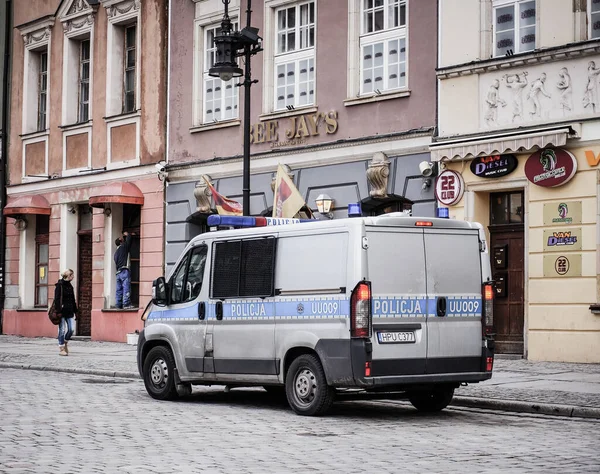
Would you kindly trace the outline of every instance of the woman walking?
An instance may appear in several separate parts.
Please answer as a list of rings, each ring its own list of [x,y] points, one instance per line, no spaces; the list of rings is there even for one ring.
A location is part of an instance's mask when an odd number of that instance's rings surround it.
[[[56,284],[54,297],[62,317],[58,329],[58,333],[59,355],[64,356],[68,356],[68,342],[72,337],[74,329],[74,322],[75,316],[78,311],[75,299],[74,290],[71,282],[74,277],[74,272],[70,268],[61,273],[61,278]]]

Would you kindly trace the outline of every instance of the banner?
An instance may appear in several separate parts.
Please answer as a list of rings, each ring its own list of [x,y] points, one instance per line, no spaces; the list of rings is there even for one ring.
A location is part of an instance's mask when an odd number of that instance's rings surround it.
[[[294,218],[301,209],[306,208],[304,200],[282,165],[279,165],[277,170],[275,190],[274,191],[274,200],[272,217]]]
[[[207,176],[202,176],[210,190],[215,204],[215,206],[219,215],[243,215],[243,206],[236,201],[228,198],[224,196],[217,192],[210,182],[206,177]]]

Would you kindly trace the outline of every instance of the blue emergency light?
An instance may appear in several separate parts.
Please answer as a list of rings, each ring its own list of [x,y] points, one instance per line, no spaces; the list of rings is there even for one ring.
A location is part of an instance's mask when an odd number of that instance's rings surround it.
[[[207,221],[209,227],[223,226],[232,227],[258,227],[280,225],[311,222],[317,222],[317,220],[289,218],[275,218],[263,217],[241,216],[209,215]]]
[[[449,208],[445,207],[438,207],[436,210],[436,217],[440,218],[444,218],[448,219],[449,217]]]
[[[348,206],[348,217],[361,217],[362,215],[362,210],[360,201],[355,203],[349,203]]]

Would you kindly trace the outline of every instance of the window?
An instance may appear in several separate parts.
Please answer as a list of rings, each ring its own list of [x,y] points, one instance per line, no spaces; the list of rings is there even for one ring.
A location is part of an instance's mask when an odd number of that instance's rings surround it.
[[[49,216],[41,215],[36,215],[36,231],[35,242],[36,254],[35,299],[35,307],[45,307],[48,303],[48,290],[49,292],[48,277],[49,247]]]
[[[494,4],[494,56],[501,56],[512,53],[518,53],[535,50],[536,40],[536,4],[535,0],[529,0],[527,1],[496,1]]]
[[[136,108],[135,100],[136,90],[136,25],[132,25],[125,28],[124,68],[123,111],[125,113],[133,112]]]
[[[490,196],[490,225],[517,224],[522,224],[524,221],[523,194],[522,192],[513,192],[511,193],[492,193]]]
[[[207,254],[207,246],[202,246],[194,249],[188,253],[171,279],[171,288],[170,303],[173,304],[183,303],[195,300],[199,295],[202,287],[205,265]]]
[[[218,78],[209,76],[209,70],[215,63],[216,48],[213,39],[221,34],[221,26],[214,26],[203,29],[205,34],[204,43],[205,47],[203,64],[204,64],[203,78],[204,90],[204,115],[203,122],[208,123],[234,119],[238,118],[238,97],[237,80],[235,79],[226,82]],[[237,24],[233,23],[234,31],[238,28]]]
[[[140,271],[140,238],[141,207],[139,205],[127,204],[123,204],[123,231],[136,234],[133,239],[130,249],[129,257],[129,261],[131,280],[131,304],[136,307],[139,305]]]
[[[39,52],[38,59],[39,63],[38,72],[38,108],[37,131],[44,131],[47,127],[47,103],[48,81],[48,56],[47,51]]]
[[[267,238],[221,242],[216,242],[213,248],[212,279],[211,298],[265,297],[274,295],[274,270],[276,241],[274,237]]]
[[[315,2],[308,2],[278,9],[275,13],[276,17],[276,45],[274,61],[275,65],[275,110],[281,110],[289,106],[305,106],[315,104],[315,31],[316,27]]]
[[[80,42],[79,69],[79,105],[78,122],[87,122],[89,119],[90,71],[90,40],[84,40]]]
[[[590,17],[589,20],[589,39],[593,39],[600,38],[600,0],[589,0],[589,7],[588,9]]]
[[[406,68],[407,64],[406,49],[407,36],[406,31],[406,0],[361,0],[360,73],[360,94],[369,94],[398,89],[407,88],[406,77]]]

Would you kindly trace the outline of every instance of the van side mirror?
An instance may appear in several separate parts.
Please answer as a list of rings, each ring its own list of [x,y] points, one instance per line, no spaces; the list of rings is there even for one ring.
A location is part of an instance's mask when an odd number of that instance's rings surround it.
[[[153,281],[152,294],[152,303],[157,305],[161,305],[163,306],[168,304],[168,285],[164,277],[160,277]]]

